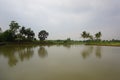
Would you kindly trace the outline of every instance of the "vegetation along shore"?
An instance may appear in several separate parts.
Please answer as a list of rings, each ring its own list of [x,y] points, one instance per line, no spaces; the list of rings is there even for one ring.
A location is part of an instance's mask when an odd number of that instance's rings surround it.
[[[11,21],[10,26],[9,24],[10,28],[4,31],[2,31],[1,27],[0,30],[0,45],[11,44],[32,44],[47,45],[61,45],[65,44],[69,45],[72,44],[76,44],[80,45],[81,44],[90,45],[105,46],[118,46],[119,48],[120,44],[120,40],[101,40],[102,33],[101,32],[95,33],[97,34],[91,35],[89,32],[83,31],[82,34],[79,36],[85,40],[71,40],[71,38],[67,38],[66,40],[46,40],[46,39],[49,35],[49,34],[46,30],[42,30],[38,33],[38,37],[39,39],[38,41],[35,37],[35,34],[33,30],[30,29],[32,28],[27,28],[23,26],[21,26],[15,21]]]

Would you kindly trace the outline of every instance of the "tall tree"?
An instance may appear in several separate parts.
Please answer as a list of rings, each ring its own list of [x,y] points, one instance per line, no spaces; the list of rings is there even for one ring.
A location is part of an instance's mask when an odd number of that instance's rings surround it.
[[[35,35],[35,33],[30,29],[32,28],[27,28],[25,31],[25,35],[26,35],[28,40],[33,40]]]
[[[2,31],[1,26],[0,28],[0,34]]]
[[[89,35],[89,39],[92,40],[93,40],[93,36],[91,35]]]
[[[30,30],[32,29],[30,28],[25,29],[24,25],[20,30],[21,31],[19,31],[22,37],[21,36],[22,40],[26,39],[24,40],[33,40],[35,35],[36,34],[32,31],[34,30]]]
[[[19,29],[20,25],[15,21],[11,21],[10,25],[8,26],[10,26],[10,30],[8,30],[10,34],[11,35],[12,35],[13,40],[16,40],[17,36],[17,30]]]
[[[12,31],[10,30],[6,30],[6,31],[2,33],[2,37],[3,41],[14,41],[15,39],[15,37]]]
[[[87,35],[86,31],[83,31],[81,35],[83,39],[84,38],[85,39]]]
[[[101,36],[102,36],[101,32],[99,32],[95,34],[95,38],[98,40],[100,40]]]
[[[44,40],[48,37],[49,33],[44,30],[43,30],[39,32],[38,37],[42,42]]]
[[[16,30],[19,29],[20,25],[15,21],[11,21],[10,25],[8,26],[10,26],[10,30],[14,32],[18,31]]]
[[[86,39],[90,37],[90,34],[85,31],[83,31],[81,35],[82,38]]]
[[[3,38],[2,29],[0,27],[0,42],[4,41],[3,40]]]
[[[21,35],[24,35],[25,33],[25,27],[23,26],[19,31]]]

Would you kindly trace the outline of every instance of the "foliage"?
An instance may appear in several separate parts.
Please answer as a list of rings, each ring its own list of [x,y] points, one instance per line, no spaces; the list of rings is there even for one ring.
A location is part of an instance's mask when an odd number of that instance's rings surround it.
[[[102,36],[101,32],[99,32],[95,34],[95,36],[96,40],[100,40],[101,36]]]
[[[33,30],[30,29],[32,28],[27,28],[27,29],[24,27],[23,27],[19,30],[19,34],[17,34],[19,40],[26,41],[30,41],[34,40],[35,32],[34,34]]]
[[[15,21],[11,21],[10,25],[8,26],[10,26],[10,30],[14,32],[18,31],[16,30],[19,29],[20,25],[16,22]]]
[[[27,39],[33,40],[35,35],[35,33],[30,29],[32,28],[28,28],[25,30],[25,34],[27,37]]]
[[[102,33],[100,32],[96,33],[94,38],[90,33],[88,33],[85,31],[83,31],[81,35],[82,38],[87,39],[86,41],[95,41],[93,40],[98,41],[100,41],[100,39],[102,35]]]
[[[21,35],[25,35],[25,27],[23,26],[19,31]]]
[[[81,35],[84,39],[87,38],[87,34],[86,31],[83,31]]]
[[[0,38],[1,41],[14,41],[15,39],[15,34],[10,30],[6,30],[5,32],[1,33]]]
[[[0,33],[2,33],[2,29],[0,27]]]
[[[90,33],[85,32],[87,31],[83,31],[81,35],[82,38],[87,39],[93,39],[92,35],[90,35]]]
[[[38,37],[41,41],[43,41],[48,37],[49,33],[44,30],[43,30],[39,32]]]
[[[20,27],[21,27],[17,22],[13,21],[11,21],[10,26],[9,24],[10,28],[2,33],[1,32],[1,27],[0,30],[0,41],[5,41],[9,42],[14,41],[30,41],[34,40],[35,32],[34,34],[33,30],[30,29],[32,28],[29,28],[25,29],[24,25],[21,29]],[[19,30],[19,28],[20,28],[20,29]]]

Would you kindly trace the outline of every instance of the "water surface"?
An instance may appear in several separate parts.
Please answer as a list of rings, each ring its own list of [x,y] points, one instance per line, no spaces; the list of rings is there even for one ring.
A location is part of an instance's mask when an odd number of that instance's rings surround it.
[[[0,80],[120,80],[120,47],[116,47],[100,46],[95,46],[75,45],[65,45],[45,46],[41,46],[21,45],[7,45],[5,46],[0,46]]]

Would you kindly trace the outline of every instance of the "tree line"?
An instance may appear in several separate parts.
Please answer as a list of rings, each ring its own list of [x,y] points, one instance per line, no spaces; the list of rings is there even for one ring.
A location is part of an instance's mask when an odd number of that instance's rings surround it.
[[[81,36],[84,40],[85,41],[100,41],[101,39],[102,34],[103,33],[99,32],[95,34],[94,35],[94,36],[89,33],[85,31],[83,31],[81,35]]]
[[[2,31],[1,27],[0,30],[0,42],[15,42],[16,41],[17,42],[24,41],[22,42],[27,41],[25,42],[29,41],[33,41],[37,40],[35,37],[35,33],[34,32],[31,28],[27,28],[23,26],[19,25],[20,24],[15,21],[11,21],[9,25],[9,29],[5,30],[6,31]],[[92,36],[89,32],[83,31],[80,36],[85,40],[83,41],[101,41],[102,33],[100,32],[98,32],[93,35]],[[40,32],[39,30],[38,37],[40,41],[44,41],[49,35],[49,33],[45,30],[41,30]],[[70,42],[71,40],[71,38],[67,38],[67,40],[65,41]],[[111,41],[120,41],[118,40],[114,40],[114,39]]]
[[[24,26],[20,26],[16,21],[11,21],[11,23],[9,25],[9,29],[8,29],[3,32],[2,31],[1,27],[0,30],[0,42],[6,41],[7,42],[23,41],[32,41],[36,40],[34,31],[32,30],[30,29],[32,28],[25,28]],[[43,30],[41,30],[38,34],[38,38],[42,41],[46,39],[48,37],[49,33],[47,31]]]

